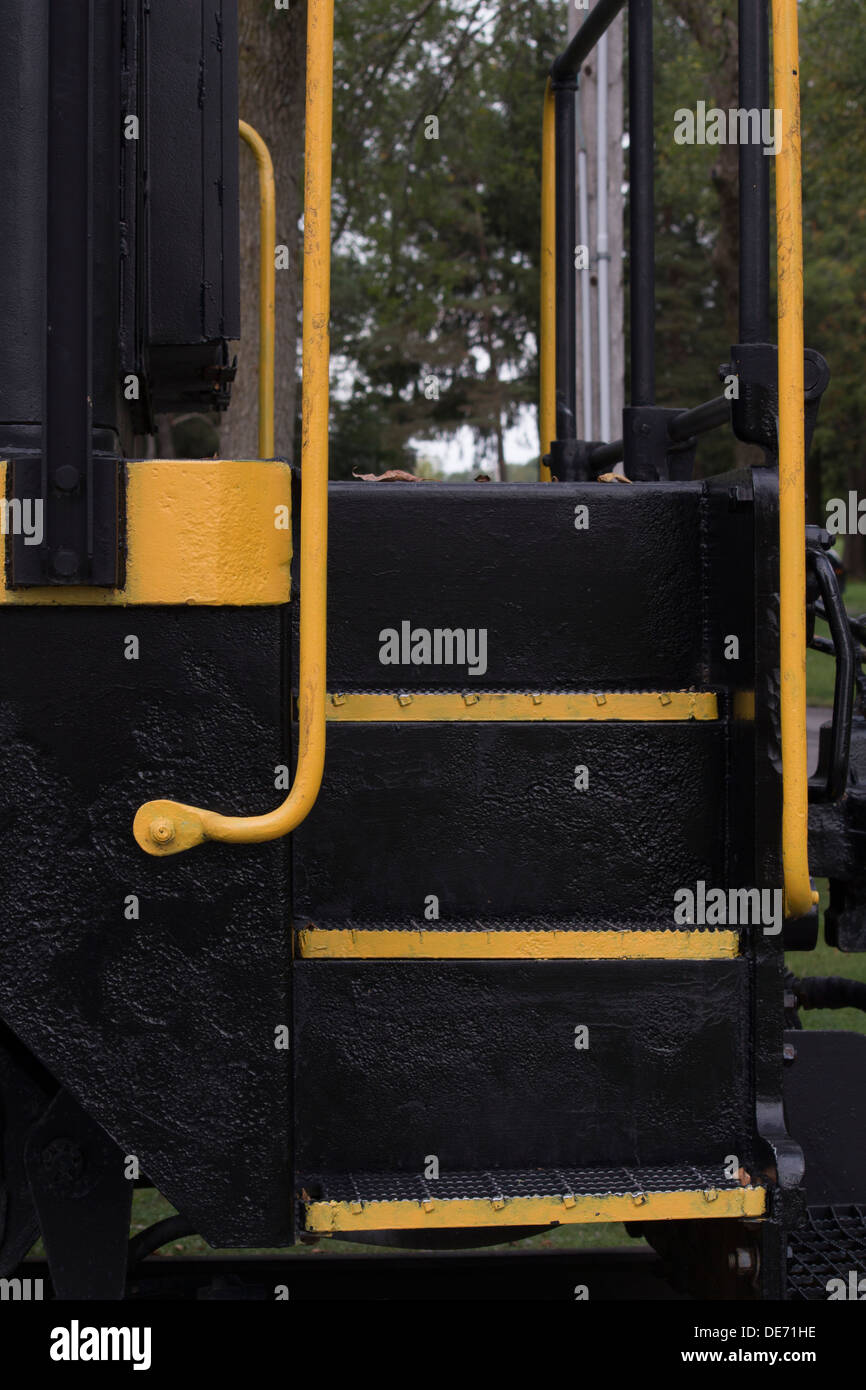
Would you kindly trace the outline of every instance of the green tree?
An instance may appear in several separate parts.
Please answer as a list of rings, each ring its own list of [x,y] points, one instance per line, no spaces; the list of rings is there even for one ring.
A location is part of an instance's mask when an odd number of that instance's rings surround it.
[[[553,0],[499,0],[492,4],[422,0],[410,16],[396,0],[361,0],[338,16],[336,79],[335,211],[333,343],[336,387],[332,471],[346,477],[354,466],[410,466],[412,436],[442,437],[469,425],[479,441],[479,461],[504,478],[504,432],[522,406],[537,396],[537,365],[541,99],[551,58],[565,40],[564,7]]]

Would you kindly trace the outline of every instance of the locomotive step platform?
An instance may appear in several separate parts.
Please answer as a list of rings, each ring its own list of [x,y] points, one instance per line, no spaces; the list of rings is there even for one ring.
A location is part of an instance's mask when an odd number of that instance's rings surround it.
[[[721,1177],[721,1166],[668,1165],[655,1167],[573,1168],[450,1173],[434,1180],[415,1174],[345,1174],[311,1175],[301,1178],[298,1185],[302,1228],[309,1232],[450,1229],[461,1227],[522,1227],[605,1222],[761,1216],[765,1212],[766,1190]]]

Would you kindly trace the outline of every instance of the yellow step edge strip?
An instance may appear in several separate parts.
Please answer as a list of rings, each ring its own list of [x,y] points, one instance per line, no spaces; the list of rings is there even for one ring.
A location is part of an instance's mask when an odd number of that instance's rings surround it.
[[[330,693],[327,698],[326,717],[332,722],[545,721],[593,721],[598,720],[649,721],[718,720],[718,697],[713,693],[682,691],[668,692],[562,693],[450,692]]]
[[[668,960],[715,960],[736,958],[739,949],[738,932],[727,930],[706,931],[568,930],[428,930],[334,929],[307,928],[299,932],[299,956],[309,959],[561,959],[608,960],[621,959]]]
[[[570,1197],[518,1197],[497,1201],[486,1198],[465,1198],[428,1201],[400,1200],[363,1203],[315,1201],[306,1203],[304,1224],[307,1231],[321,1233],[429,1228],[544,1226],[555,1224],[584,1224],[609,1222],[744,1217],[762,1216],[766,1208],[766,1189],[747,1187],[734,1189],[706,1189],[597,1196],[577,1195]]]

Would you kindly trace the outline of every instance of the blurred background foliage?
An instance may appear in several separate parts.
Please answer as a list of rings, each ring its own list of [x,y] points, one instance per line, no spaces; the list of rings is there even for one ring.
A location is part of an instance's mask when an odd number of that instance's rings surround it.
[[[547,69],[566,40],[567,0],[348,0],[337,7],[335,78],[332,473],[336,478],[400,468],[442,477],[442,450],[419,447],[419,441],[439,441],[453,469],[468,430],[473,443],[456,477],[535,477],[536,461],[505,466],[505,433],[519,421],[530,439],[537,393],[541,101]],[[737,102],[736,0],[655,0],[657,332],[659,404],[688,407],[719,394],[718,371],[737,335],[737,151],[735,146],[676,145],[674,112],[702,101],[728,109]],[[808,478],[810,520],[824,519],[826,498],[866,488],[859,444],[866,408],[862,344],[866,286],[864,87],[866,83],[866,34],[862,0],[800,0],[804,156],[807,343],[826,355],[833,373],[814,440]],[[285,111],[297,128],[303,65],[286,59],[303,51],[305,3],[299,0],[277,24],[269,0],[240,0],[247,29],[258,36],[254,62],[242,53],[242,110],[266,125],[272,110]],[[297,198],[281,214],[278,238],[290,247],[292,285],[279,351],[279,448],[298,456],[296,307],[302,236]],[[697,469],[713,473],[744,457],[725,430],[701,439]],[[298,131],[288,149],[280,136],[280,184],[296,188],[302,179],[302,141]],[[245,450],[253,446],[255,375],[248,370],[236,383],[237,420],[249,420]],[[846,537],[846,563],[854,575],[866,576],[866,537]],[[227,423],[221,447],[241,448]],[[241,360],[255,361],[255,342],[242,344]],[[249,197],[242,218],[256,219],[255,199]]]

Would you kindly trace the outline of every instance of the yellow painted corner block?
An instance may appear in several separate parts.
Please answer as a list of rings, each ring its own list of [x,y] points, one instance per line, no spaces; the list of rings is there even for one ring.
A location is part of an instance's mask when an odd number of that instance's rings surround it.
[[[156,460],[130,461],[126,467],[127,555],[125,587],[114,590],[78,587],[11,590],[4,585],[1,601],[8,604],[274,606],[290,599],[291,533],[291,474],[287,464],[279,462],[224,460]],[[0,494],[5,495],[5,463],[0,466]]]

